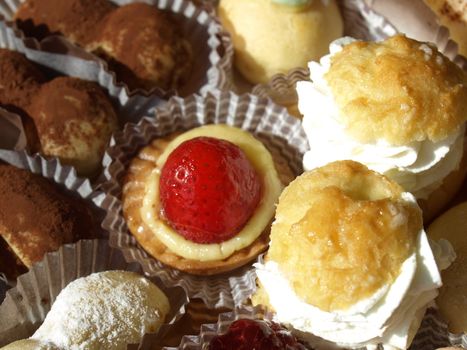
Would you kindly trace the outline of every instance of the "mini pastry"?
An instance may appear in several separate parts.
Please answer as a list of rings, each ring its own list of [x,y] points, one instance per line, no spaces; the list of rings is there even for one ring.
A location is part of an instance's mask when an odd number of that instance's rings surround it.
[[[69,77],[59,77],[43,85],[34,96],[28,109],[29,114],[33,119],[37,128],[41,146],[41,153],[47,156],[59,157],[63,163],[75,166],[79,175],[92,176],[99,170],[101,160],[112,133],[118,129],[118,120],[112,104],[102,89],[96,83]]]
[[[156,86],[167,90],[183,86],[191,72],[192,64],[192,55],[190,43],[182,36],[178,23],[164,12],[151,5],[136,2],[119,7],[108,15],[103,21],[101,29],[97,32],[90,49],[100,55],[109,62],[110,68],[117,73],[117,77],[125,82],[131,89],[142,88],[148,90]]]
[[[269,225],[274,213],[274,205],[282,189],[278,171],[286,184],[293,176],[284,161],[274,161],[268,150],[249,133],[240,129],[224,125],[209,125],[190,130],[180,135],[172,135],[154,141],[142,149],[130,165],[124,180],[122,199],[124,216],[130,230],[144,249],[164,264],[193,274],[208,275],[229,271],[252,260],[268,246]]]
[[[12,265],[5,266],[13,273],[8,277],[13,278],[36,262],[40,261],[45,253],[56,250],[63,244],[73,242],[83,238],[94,238],[97,234],[96,227],[89,208],[80,200],[68,197],[52,183],[40,176],[10,165],[0,164],[0,237],[1,245],[8,248],[1,252],[2,259],[7,257]]]
[[[286,73],[293,68],[305,67],[308,61],[317,59],[326,53],[329,43],[343,35],[343,22],[336,1],[308,0],[300,1],[268,0],[221,0],[218,11],[221,21],[232,37],[235,53],[235,67],[249,82],[255,84],[268,82],[273,75],[280,73]]]
[[[424,0],[427,5],[436,13],[441,24],[445,26],[449,29],[449,35],[459,46],[458,50],[461,55],[467,58],[467,2],[464,0]]]
[[[72,42],[84,47],[90,42],[97,28],[101,23],[104,17],[116,7],[110,1],[104,0],[25,0],[18,9],[15,15],[15,19],[18,26],[27,36],[34,37],[41,40],[50,35],[62,35]]]
[[[446,245],[446,240],[451,243],[454,250],[450,252],[450,260],[446,261],[438,261],[439,265],[444,265],[455,259],[449,268],[442,272],[443,284],[436,302],[441,315],[447,323],[450,332],[455,333],[467,333],[467,238],[467,201],[452,208],[435,220],[429,227],[427,232],[430,239],[437,241],[444,250],[449,251],[450,245]]]
[[[467,159],[464,155],[465,123],[467,116],[467,76],[464,72],[430,45],[398,35],[378,43],[361,42],[348,38],[339,39],[330,46],[331,53],[321,59],[320,63],[313,62],[309,65],[312,82],[298,82],[297,87],[299,98],[299,109],[304,116],[303,125],[310,144],[310,151],[305,154],[303,161],[304,167],[309,170],[332,161],[350,159],[361,162],[373,170],[383,173],[403,186],[405,190],[414,194],[423,210],[425,219],[430,221],[459,189],[467,170]]]
[[[106,271],[94,273],[86,277],[79,278],[72,282],[63,289],[57,297],[43,323],[30,339],[30,341],[38,341],[50,344],[60,349],[115,350],[126,350],[128,344],[139,344],[145,333],[155,333],[164,322],[170,310],[170,304],[166,296],[154,283],[135,273],[124,271]]]
[[[276,313],[277,321],[291,326],[302,334],[305,339],[313,344],[316,336],[345,348],[357,348],[382,344],[385,348],[408,349],[428,305],[436,296],[441,285],[440,275],[422,224],[422,215],[414,197],[388,178],[352,161],[339,161],[303,174],[294,180],[281,194],[276,212],[276,217],[271,229],[271,244],[263,262],[256,264],[260,292],[253,298],[253,302],[269,305]]]
[[[226,333],[221,335],[216,336],[209,342],[208,350],[249,350],[253,349],[258,350],[306,350],[306,347],[302,344],[284,327],[276,323],[264,320],[239,319],[233,322]]]
[[[143,89],[150,90],[157,87],[167,90],[182,87],[190,77],[192,65],[192,48],[181,32],[179,24],[168,14],[154,6],[143,3],[132,3],[120,6],[116,6],[107,0],[26,0],[20,7],[15,16],[17,24],[26,34],[40,39],[52,34],[61,34],[73,43],[105,59],[118,77],[132,89]]]

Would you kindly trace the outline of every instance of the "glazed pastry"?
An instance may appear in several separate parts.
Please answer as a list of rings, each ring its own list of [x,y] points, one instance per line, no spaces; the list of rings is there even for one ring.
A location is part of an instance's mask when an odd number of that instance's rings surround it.
[[[221,0],[218,11],[221,21],[232,37],[235,51],[235,67],[251,84],[267,83],[273,75],[280,73],[286,73],[293,68],[306,67],[307,61],[316,60],[327,52],[328,44],[343,35],[343,23],[336,1],[309,0],[301,1],[267,0]]]
[[[75,166],[79,175],[94,176],[99,169],[101,160],[112,133],[118,129],[118,120],[112,104],[102,89],[96,83],[69,77],[59,77],[43,85],[34,96],[28,110],[29,114],[33,119],[37,128],[41,146],[41,153],[47,156],[59,157],[63,163]]]
[[[62,35],[74,43],[84,47],[89,44],[94,35],[96,29],[101,23],[104,17],[116,7],[110,1],[104,0],[26,0],[21,5],[15,15],[15,19],[18,26],[27,36],[34,37],[41,40],[50,35]]]
[[[442,272],[443,284],[436,302],[441,315],[448,324],[449,331],[453,333],[467,333],[467,242],[466,238],[467,234],[467,201],[452,208],[435,220],[429,227],[427,232],[430,239],[437,241],[445,250],[449,250],[449,245],[446,245],[446,240],[451,243],[454,250],[450,252],[451,260],[455,259],[451,266]],[[438,264],[443,265],[450,261],[439,261]]]
[[[190,75],[192,66],[192,55],[190,43],[181,35],[178,24],[165,13],[154,6],[142,3],[133,3],[120,7],[110,13],[103,21],[102,28],[98,33],[89,48],[94,51],[108,61],[111,69],[117,73],[117,77],[125,82],[131,89],[142,88],[148,90],[157,86],[166,90],[182,86]]]
[[[260,283],[259,293],[253,297],[253,302],[269,305],[276,313],[276,318],[280,323],[288,324],[301,333],[313,345],[317,337],[346,348],[357,348],[379,344],[397,349],[408,349],[428,305],[436,296],[441,285],[440,274],[422,224],[422,215],[414,197],[388,178],[352,161],[339,161],[303,174],[294,180],[281,194],[272,227],[270,247],[263,262],[256,264],[258,279]]]
[[[299,342],[286,328],[276,323],[264,320],[239,319],[233,322],[226,333],[221,335],[216,336],[210,341],[208,349],[211,350],[249,350],[253,349],[258,350],[306,350],[305,346]]]
[[[418,199],[426,220],[433,218],[458,190],[467,170],[467,157],[464,157],[465,123],[467,116],[467,78],[465,73],[430,44],[421,43],[401,35],[397,35],[382,42],[376,43],[361,42],[348,38],[339,39],[330,46],[331,53],[321,59],[320,63],[313,62],[309,65],[312,82],[298,82],[299,110],[304,115],[303,126],[310,144],[310,150],[305,155],[303,161],[304,167],[309,170],[332,161],[350,159],[361,162],[371,169],[384,174],[397,182]]]
[[[122,198],[124,216],[131,232],[145,250],[164,264],[193,274],[208,275],[232,270],[252,260],[268,246],[269,225],[274,213],[274,206],[282,188],[278,172],[287,184],[293,176],[284,161],[275,161],[264,145],[247,132],[237,128],[224,125],[208,125],[191,130],[180,135],[172,135],[154,141],[142,149],[130,165],[124,181]]]
[[[427,5],[436,13],[441,24],[445,26],[449,29],[449,35],[459,46],[458,50],[461,55],[467,58],[467,2],[464,0],[459,1],[457,0],[424,0]]]
[[[40,85],[46,81],[45,77],[37,66],[31,62],[21,53],[5,49],[0,49],[0,107],[17,114],[21,117],[28,142],[31,151],[37,151],[39,147],[36,129],[33,122],[26,112],[32,97],[36,94],[40,87]]]
[[[131,89],[143,89],[150,90],[156,87],[168,90],[178,88],[185,84],[191,72],[192,64],[192,52],[191,45],[183,36],[177,22],[168,14],[154,6],[142,3],[131,3],[117,7],[108,0],[27,0],[19,8],[15,17],[17,24],[26,34],[40,39],[52,34],[59,34],[88,51],[96,54],[106,60],[119,79],[123,80]]]
[[[80,200],[68,197],[52,183],[40,176],[10,165],[0,164],[0,240],[5,250],[1,254],[3,259],[8,258],[11,264],[6,266],[13,274],[7,277],[13,278],[36,262],[40,261],[46,252],[55,251],[63,244],[73,242],[83,238],[94,238],[98,233],[89,208]]]
[[[126,350],[128,344],[138,344],[146,333],[155,333],[165,321],[170,309],[169,301],[165,294],[154,284],[147,279],[133,272],[123,271],[107,271],[94,273],[88,276],[76,279],[65,287],[58,295],[44,321],[39,328],[27,342],[39,342],[43,344],[50,344],[50,347],[40,347],[36,349],[49,349]],[[11,349],[12,343],[6,349]]]

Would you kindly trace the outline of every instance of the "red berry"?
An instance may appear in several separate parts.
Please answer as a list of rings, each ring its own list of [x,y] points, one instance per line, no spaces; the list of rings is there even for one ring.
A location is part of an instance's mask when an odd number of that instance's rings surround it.
[[[243,227],[251,216],[260,200],[261,192],[261,183],[258,175],[242,150],[231,142],[210,137],[199,137],[183,142],[168,157],[161,173],[160,182],[160,197],[164,216],[172,228],[187,239],[197,243],[217,243],[225,241],[236,235]]]
[[[294,336],[285,328],[273,322],[256,320],[242,319],[232,323],[227,332],[223,335],[217,336],[212,339],[209,346],[209,350],[296,350],[305,350],[306,348],[302,343],[298,342]]]

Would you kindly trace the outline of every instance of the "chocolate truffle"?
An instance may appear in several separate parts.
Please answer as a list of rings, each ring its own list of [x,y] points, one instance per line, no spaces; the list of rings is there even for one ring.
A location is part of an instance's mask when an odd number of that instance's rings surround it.
[[[109,14],[106,18],[92,45],[94,51],[108,61],[110,66],[117,74],[118,78],[124,81],[131,89],[142,88],[149,90],[157,86],[164,89],[176,88],[182,85],[186,80],[191,71],[192,61],[191,47],[187,40],[183,38],[178,25],[169,15],[153,6],[142,3],[132,3],[118,8]]]
[[[18,265],[22,263],[23,267],[17,267],[15,271],[21,271],[40,260],[46,252],[57,250],[63,244],[73,242],[80,239],[96,237],[98,233],[89,208],[82,200],[67,196],[55,185],[45,178],[7,164],[0,164],[0,238],[3,242],[0,246],[7,244],[9,248],[1,251],[0,255],[6,256],[7,251],[11,261]]]
[[[24,31],[27,36],[35,37],[40,40],[48,35],[57,34],[63,35],[73,42],[83,47],[87,45],[95,30],[105,15],[112,11],[116,7],[110,1],[102,0],[26,0],[19,8],[15,16],[18,27]]]
[[[69,77],[59,77],[41,86],[37,94],[33,98],[28,112],[34,120],[37,128],[40,141],[42,154],[60,158],[63,163],[75,166],[79,175],[91,176],[96,174],[109,139],[118,126],[117,116],[111,103],[104,91],[96,83]]]

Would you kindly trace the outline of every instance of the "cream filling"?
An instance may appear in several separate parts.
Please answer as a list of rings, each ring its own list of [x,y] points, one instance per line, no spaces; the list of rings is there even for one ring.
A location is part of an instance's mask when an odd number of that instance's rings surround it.
[[[157,162],[158,167],[153,170],[146,182],[146,189],[140,213],[143,221],[163,244],[174,253],[184,258],[200,261],[211,261],[225,259],[237,251],[247,247],[256,240],[269,224],[274,214],[275,205],[283,187],[275,168],[273,159],[269,152],[260,141],[256,140],[253,136],[243,130],[222,125],[211,125],[194,129],[177,137],[168,146]],[[234,143],[242,149],[260,176],[263,186],[262,197],[255,211],[241,231],[234,237],[224,242],[211,244],[200,244],[187,240],[170,227],[159,215],[160,211],[159,184],[160,172],[170,152],[183,142],[198,136],[211,136],[227,140]]]
[[[297,91],[299,98],[298,108],[304,117],[302,123],[305,132],[311,149],[304,155],[303,162],[305,170],[310,170],[336,160],[353,160],[364,164],[373,170],[386,175],[402,185],[406,191],[412,192],[418,198],[427,198],[442,182],[447,175],[459,167],[463,154],[465,126],[445,139],[438,142],[424,141],[401,146],[393,146],[384,140],[369,144],[361,143],[349,135],[339,120],[340,112],[325,78],[331,64],[331,57],[356,39],[346,37],[334,41],[330,46],[330,54],[323,57],[319,62],[310,62],[309,66],[312,82],[297,82]],[[405,107],[401,105],[401,114]]]
[[[437,290],[441,285],[441,279],[431,250],[425,232],[421,231],[418,236],[417,251],[413,254],[403,263],[400,274],[391,286],[386,286],[372,296],[360,302],[348,310],[327,312],[304,302],[297,296],[276,262],[269,261],[264,264],[256,264],[258,278],[268,295],[270,304],[276,312],[276,319],[280,322],[288,324],[299,331],[312,334],[343,347],[356,348],[372,345],[381,344],[386,347],[394,347],[398,349],[405,349],[409,346],[413,336],[412,324],[416,313],[423,313],[427,306],[437,295]]]

